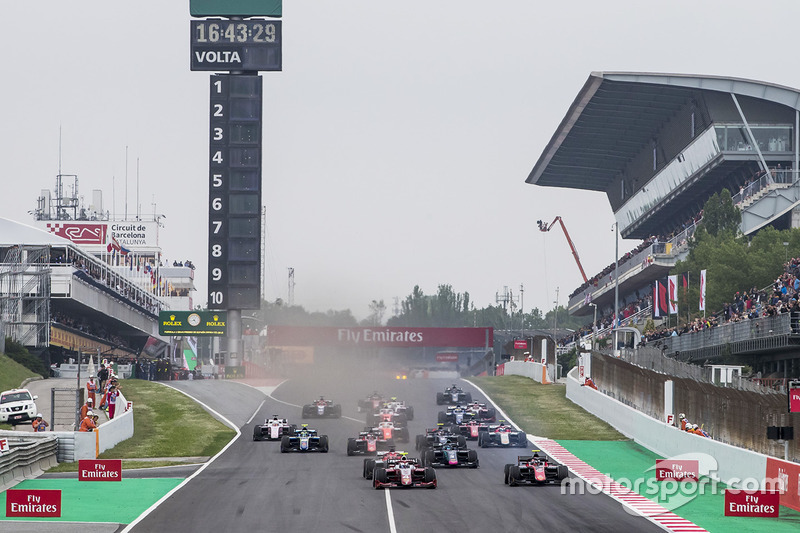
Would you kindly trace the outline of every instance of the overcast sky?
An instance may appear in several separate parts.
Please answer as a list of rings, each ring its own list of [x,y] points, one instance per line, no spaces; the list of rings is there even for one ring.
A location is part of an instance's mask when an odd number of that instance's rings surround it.
[[[295,268],[295,302],[312,311],[349,308],[359,320],[367,315],[369,301],[383,299],[391,315],[395,297],[402,299],[418,284],[426,294],[435,293],[439,284],[451,284],[456,292],[467,291],[478,308],[495,303],[497,293],[524,285],[524,308],[552,309],[557,295],[561,306],[582,280],[561,232],[539,233],[535,221],[563,216],[589,277],[614,261],[613,215],[604,194],[526,185],[524,181],[591,71],[668,72],[742,77],[800,88],[792,28],[800,16],[799,1],[677,0],[666,2],[618,1],[451,0],[390,2],[373,0],[301,0],[283,2],[283,72],[264,72],[263,202],[267,210],[266,299],[287,298],[287,268]],[[166,259],[190,259],[198,266],[196,303],[205,304],[209,72],[190,72],[188,1],[41,0],[4,3],[2,101],[5,107],[0,127],[3,168],[0,216],[28,223],[41,189],[54,187],[59,165],[59,127],[62,131],[62,173],[77,174],[88,205],[92,189],[104,189],[106,207],[111,210],[113,177],[116,213],[124,212],[125,152],[128,147],[128,213],[136,213],[136,161],[138,157],[141,211],[167,215],[159,240]],[[621,254],[640,242],[622,240]]]

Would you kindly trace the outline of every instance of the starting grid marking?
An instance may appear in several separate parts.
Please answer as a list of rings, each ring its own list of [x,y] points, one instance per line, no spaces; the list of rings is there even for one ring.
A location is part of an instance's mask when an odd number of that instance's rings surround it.
[[[568,467],[570,471],[587,482],[603,487],[603,492],[630,508],[667,531],[701,533],[709,533],[705,529],[684,518],[677,515],[649,499],[617,483],[611,478],[601,473],[572,454],[562,446],[550,439],[532,439],[537,447],[545,452],[560,463]]]

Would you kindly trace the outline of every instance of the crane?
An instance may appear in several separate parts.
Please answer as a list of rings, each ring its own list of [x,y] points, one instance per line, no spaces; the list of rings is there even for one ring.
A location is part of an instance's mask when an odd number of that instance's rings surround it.
[[[581,264],[577,251],[572,241],[561,217],[557,215],[554,220],[548,225],[541,220],[536,221],[541,232],[548,232],[558,222],[562,229],[566,238],[581,274],[585,282],[588,282],[588,279]]]

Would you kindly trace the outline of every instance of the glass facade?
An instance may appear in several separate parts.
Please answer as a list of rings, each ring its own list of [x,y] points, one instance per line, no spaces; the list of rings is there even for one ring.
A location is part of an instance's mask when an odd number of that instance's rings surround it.
[[[793,145],[793,128],[789,125],[776,125],[750,125],[750,129],[761,152],[791,152]],[[717,141],[723,152],[747,152],[751,151],[755,153],[755,149],[749,136],[743,124],[716,124],[714,128],[716,131]]]

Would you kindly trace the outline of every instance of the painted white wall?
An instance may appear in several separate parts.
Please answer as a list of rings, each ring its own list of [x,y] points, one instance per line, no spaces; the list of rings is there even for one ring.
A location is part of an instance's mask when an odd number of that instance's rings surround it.
[[[709,472],[709,477],[728,483],[734,483],[740,480],[752,479],[762,483],[766,472],[767,456],[758,453],[719,442],[712,439],[688,433],[666,423],[648,416],[594,389],[580,385],[577,378],[577,367],[568,374],[566,397],[582,408],[608,423],[623,434],[646,448],[663,457],[670,458],[688,454],[705,454],[714,458],[717,463],[717,473]]]
[[[504,375],[518,375],[528,377],[539,383],[542,383],[542,371],[543,365],[535,362],[513,361],[507,361],[504,366]]]

